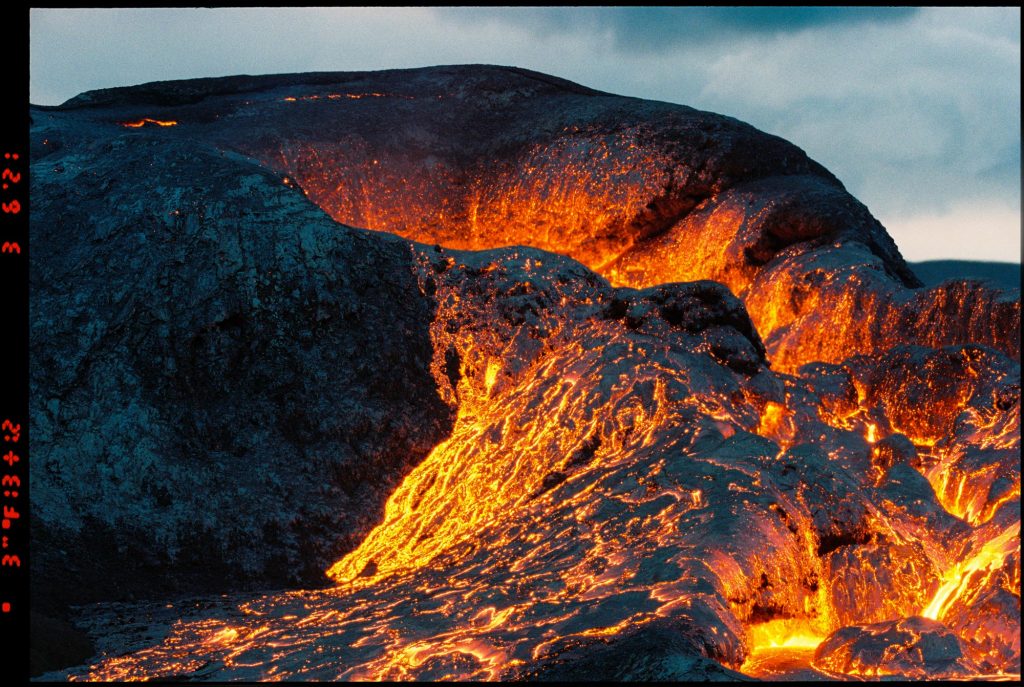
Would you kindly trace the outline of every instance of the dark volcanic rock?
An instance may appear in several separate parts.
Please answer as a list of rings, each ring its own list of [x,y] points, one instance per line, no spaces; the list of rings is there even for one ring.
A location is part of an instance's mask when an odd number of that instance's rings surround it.
[[[902,620],[842,628],[820,645],[815,654],[815,666],[835,673],[862,675],[872,677],[892,675],[907,679],[962,677],[977,672],[977,667],[964,656],[959,640],[950,630],[938,622],[920,617],[913,617]]]
[[[623,637],[617,637],[610,640],[593,640],[560,652],[533,666],[515,679],[532,681],[589,682],[600,676],[602,680],[656,682],[684,681],[691,682],[732,681],[753,681],[749,678],[701,655],[699,640],[695,641],[692,636],[699,637],[701,633],[695,632],[688,636],[685,629],[666,623],[654,623]]]
[[[504,355],[503,378],[532,365],[546,338],[569,322],[597,313],[616,297],[606,282],[571,260],[537,252],[452,257],[396,239],[338,226],[297,191],[249,160],[161,130],[97,129],[94,123],[56,115],[44,124],[33,169],[32,367],[33,473],[33,592],[38,604],[59,616],[66,604],[111,599],[168,598],[197,592],[324,584],[323,571],[362,538],[380,517],[384,500],[404,473],[449,433],[460,382],[479,386],[486,376],[475,355]],[[764,367],[763,346],[742,306],[726,289],[711,283],[666,287],[619,297],[645,311],[637,336],[676,339],[698,355],[710,354],[748,375]],[[442,298],[474,303],[463,321]],[[576,312],[557,307],[571,293]]]
[[[69,602],[263,586],[323,584],[323,569],[354,544],[379,516],[382,503],[401,475],[451,430],[452,410],[440,399],[429,367],[433,352],[428,331],[436,304],[419,290],[409,244],[342,228],[274,176],[244,160],[180,140],[171,144],[145,135],[98,142],[82,131],[58,153],[62,172],[51,158],[33,166],[32,354],[33,484],[33,580],[38,600],[54,594]]]
[[[975,279],[988,281],[1006,290],[1021,288],[1021,263],[988,262],[957,260],[931,260],[910,264],[912,270],[926,286],[936,286],[946,281],[964,279]]]
[[[57,617],[40,612],[34,608],[30,613],[29,664],[34,675],[44,672],[58,670],[64,667],[83,663],[97,652],[87,633],[75,627],[66,619],[59,617],[62,613],[60,609],[56,609]]]

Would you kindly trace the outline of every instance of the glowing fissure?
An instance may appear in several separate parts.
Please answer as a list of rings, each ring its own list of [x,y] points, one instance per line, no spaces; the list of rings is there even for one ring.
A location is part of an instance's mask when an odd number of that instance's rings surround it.
[[[343,98],[353,100],[357,100],[365,98],[389,98],[416,99],[412,96],[374,92],[366,92],[362,93],[338,93],[316,94],[301,96],[287,96],[283,98],[284,102],[313,101],[322,100],[337,100]]]
[[[160,120],[146,117],[138,120],[121,122],[121,125],[128,128],[140,128],[149,124],[150,124],[160,127],[168,127],[175,126],[179,123],[174,120]]]
[[[637,125],[594,137],[586,128],[522,148],[511,160],[482,159],[468,165],[438,156],[429,166],[400,149],[378,149],[356,134],[284,151],[244,147],[244,152],[271,163],[298,179],[307,196],[341,223],[399,234],[417,241],[470,251],[523,244],[572,256],[620,287],[644,288],[664,283],[710,279],[727,285],[742,300],[767,347],[775,370],[790,373],[811,362],[839,363],[854,354],[879,352],[911,340],[934,346],[970,342],[993,346],[1019,358],[1020,303],[970,283],[910,291],[886,272],[887,261],[859,240],[843,238],[850,231],[814,215],[815,208],[800,208],[790,184],[801,183],[826,217],[841,193],[814,176],[779,177],[739,183],[710,195],[702,183],[689,190],[673,171],[673,150],[650,144],[651,131]],[[812,248],[771,254],[776,224],[800,226]],[[979,312],[1008,323],[998,328]],[[835,242],[821,240],[833,233]]]

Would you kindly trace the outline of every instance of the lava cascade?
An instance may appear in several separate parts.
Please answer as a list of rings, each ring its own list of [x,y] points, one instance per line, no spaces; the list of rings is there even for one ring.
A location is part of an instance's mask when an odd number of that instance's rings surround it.
[[[1020,656],[1013,602],[1019,587],[1019,484],[1012,458],[1019,445],[1019,402],[1012,363],[979,347],[903,347],[874,358],[813,367],[799,378],[772,373],[740,303],[718,284],[699,282],[636,291],[610,288],[559,256],[532,251],[468,254],[427,251],[420,256],[423,284],[432,283],[443,306],[432,329],[437,380],[460,410],[451,436],[410,472],[388,502],[383,521],[360,546],[330,569],[336,589],[273,595],[240,604],[229,625],[204,619],[178,624],[163,644],[97,665],[82,676],[111,680],[189,674],[257,679],[510,679],[583,675],[594,650],[670,628],[697,659],[767,677],[784,657],[795,655],[826,674],[950,677],[1013,672]],[[895,660],[869,659],[907,641],[898,631],[871,629],[897,620],[941,647]],[[909,405],[905,369],[911,366],[951,378],[920,405]],[[650,678],[666,675],[655,656],[615,677]],[[1011,479],[994,487],[993,472]],[[854,640],[868,648],[845,649]]]
[[[530,77],[487,91],[440,70],[426,86],[353,83],[304,92],[293,86],[238,96],[188,136],[256,159],[339,221],[409,237],[418,292],[437,304],[430,324],[431,372],[441,398],[456,414],[451,434],[405,475],[372,532],[327,570],[336,587],[229,601],[179,618],[162,641],[69,672],[72,679],[193,678],[215,679],[573,679],[596,674],[613,679],[792,674],[793,666],[834,677],[1010,677],[1020,671],[1020,470],[1019,297],[964,280],[920,290],[882,227],[826,172],[791,145],[734,122],[674,106],[617,98]],[[457,124],[463,104],[492,125],[531,111],[533,118],[495,140],[465,140],[438,147],[437,131]],[[153,136],[176,136],[199,106],[184,105],[123,114],[121,121],[179,121],[172,131],[149,126]],[[386,106],[418,126],[381,131],[366,124]],[[291,107],[288,123],[259,124],[255,115]]]

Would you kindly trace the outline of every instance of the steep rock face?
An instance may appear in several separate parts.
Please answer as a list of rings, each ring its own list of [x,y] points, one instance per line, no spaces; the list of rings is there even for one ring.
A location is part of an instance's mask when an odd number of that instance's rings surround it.
[[[1019,358],[1020,303],[987,287],[967,282],[918,294],[906,288],[920,286],[882,226],[828,172],[792,144],[732,119],[681,106],[605,94],[538,73],[509,68],[477,66],[379,72],[241,77],[155,84],[83,94],[62,108],[104,122],[178,121],[165,136],[185,135],[249,155],[294,180],[310,198],[340,222],[466,250],[524,244],[572,256],[619,285],[645,287],[661,283],[710,279],[727,284],[746,304],[777,369],[788,371],[810,361],[839,362],[852,354],[882,351],[902,339],[883,324],[894,319],[916,323],[929,344],[985,343]],[[978,308],[979,301],[998,302],[998,308]]]
[[[83,133],[60,151],[33,161],[32,288],[33,556],[37,599],[54,594],[73,602],[189,591],[323,583],[322,571],[369,528],[403,471],[416,462],[450,431],[453,413],[438,395],[432,374],[429,329],[436,303],[419,291],[409,244],[340,227],[277,178],[243,160],[180,141],[171,145],[145,135],[98,142]]]

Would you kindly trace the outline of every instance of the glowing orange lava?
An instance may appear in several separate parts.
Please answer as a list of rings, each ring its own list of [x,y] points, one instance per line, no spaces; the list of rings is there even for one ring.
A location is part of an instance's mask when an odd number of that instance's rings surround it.
[[[177,125],[179,123],[174,120],[160,120],[146,117],[138,120],[121,122],[120,124],[125,127],[132,128],[140,128],[148,124],[155,125],[161,127],[168,127]]]
[[[472,159],[387,148],[356,134],[244,151],[267,162],[336,221],[411,238],[419,290],[431,298],[431,373],[455,420],[449,436],[407,473],[364,540],[329,566],[333,589],[273,594],[233,607],[232,623],[199,618],[180,623],[155,647],[102,661],[79,676],[104,680],[169,677],[210,669],[257,679],[384,680],[536,680],[582,654],[668,627],[716,664],[754,676],[963,678],[1015,674],[1020,665],[1020,413],[1019,338],[992,323],[1019,324],[1020,300],[965,284],[908,289],[870,240],[802,199],[817,194],[853,205],[841,187],[802,171],[720,181],[682,164],[643,123],[606,130],[584,125],[533,138],[505,157]],[[371,109],[378,99],[413,97],[367,90],[273,97],[274,107],[295,116],[325,108]],[[125,127],[177,124],[145,117]]]
[[[700,367],[686,356],[708,355],[704,333],[662,329],[675,315],[658,294],[630,295],[620,306],[604,301],[598,284],[576,291],[557,292],[556,260],[512,253],[463,265],[424,254],[420,279],[432,283],[439,307],[431,332],[439,393],[458,408],[452,434],[410,471],[386,504],[383,518],[359,546],[329,568],[335,589],[272,595],[244,604],[230,625],[199,620],[181,623],[158,647],[100,663],[83,678],[114,680],[218,671],[263,679],[385,680],[534,678],[568,651],[613,643],[668,623],[699,630],[705,653],[722,665],[761,678],[1008,675],[1019,656],[1019,625],[1005,616],[1008,600],[1019,599],[1019,471],[1004,466],[1004,492],[979,468],[937,498],[931,484],[945,485],[947,471],[988,464],[1019,447],[1019,421],[997,416],[982,375],[965,374],[934,390],[935,402],[909,404],[899,357],[875,360],[879,370],[825,368],[763,386],[717,362]],[[960,350],[935,353],[914,364],[934,367],[986,360]],[[920,650],[906,645],[926,634],[924,650],[946,646],[962,653],[946,663],[925,663]],[[479,282],[476,292],[461,290],[461,270],[472,270]],[[968,504],[986,518],[963,521],[955,504]],[[504,311],[498,293],[518,297],[519,310]],[[589,318],[563,317],[572,308],[589,308]],[[894,428],[920,428],[916,443]],[[310,646],[329,646],[311,662]],[[680,293],[704,293],[683,284]]]

